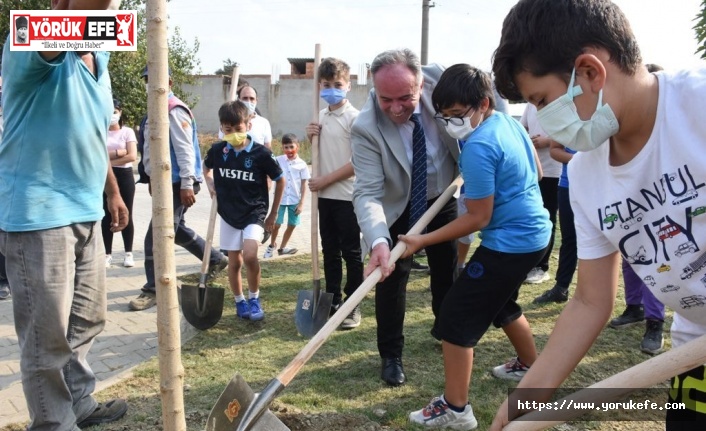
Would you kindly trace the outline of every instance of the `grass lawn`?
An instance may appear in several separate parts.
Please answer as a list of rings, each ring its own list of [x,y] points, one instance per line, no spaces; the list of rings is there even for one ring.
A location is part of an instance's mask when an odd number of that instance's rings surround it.
[[[413,272],[408,288],[404,359],[408,383],[400,388],[389,388],[379,378],[380,360],[377,352],[373,297],[370,293],[362,304],[363,321],[360,327],[350,331],[334,333],[274,402],[271,408],[292,430],[421,430],[407,422],[407,415],[412,410],[421,408],[433,397],[442,393],[444,383],[441,347],[429,334],[433,320],[428,275]],[[262,262],[262,302],[267,316],[260,322],[236,320],[231,294],[227,293],[223,317],[215,327],[198,335],[183,347],[182,359],[185,370],[185,404],[188,430],[203,430],[209,411],[235,372],[240,373],[255,391],[259,391],[284,368],[307,342],[296,331],[292,317],[298,291],[311,289],[311,263],[308,255],[297,255],[290,258]],[[649,358],[638,349],[644,330],[643,324],[624,330],[605,329],[597,342],[566,383],[566,387],[585,387]],[[99,393],[98,398],[126,397],[131,409],[123,420],[110,425],[96,427],[92,430],[162,430],[158,364],[155,358],[138,367],[130,378]],[[515,383],[494,378],[489,371],[513,356],[513,349],[501,330],[491,329],[477,346],[470,397],[481,430],[488,428],[498,406]],[[563,304],[537,306],[531,303],[533,298],[552,286],[551,281],[538,285],[523,285],[519,300],[534,331],[538,348],[543,347]],[[556,427],[561,430],[662,430],[665,424],[659,422],[594,422],[578,421]],[[621,288],[614,315],[620,314],[624,307]],[[213,283],[228,286],[225,274]],[[557,268],[556,253],[551,262],[551,272]],[[196,285],[196,276],[188,276],[187,281]],[[4,430],[22,430],[18,425]],[[671,324],[670,312],[665,327]],[[669,337],[664,348],[670,348]]]

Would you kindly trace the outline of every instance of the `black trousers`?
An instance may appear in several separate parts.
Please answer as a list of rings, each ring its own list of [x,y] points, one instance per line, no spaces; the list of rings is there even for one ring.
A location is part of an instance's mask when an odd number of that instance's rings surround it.
[[[128,210],[129,220],[127,225],[121,232],[126,252],[131,252],[133,248],[134,233],[133,212],[133,204],[135,192],[135,181],[132,168],[119,168],[113,167],[112,169],[115,175],[120,194]],[[105,214],[101,224],[103,238],[106,254],[112,254],[113,232],[111,232],[110,227],[112,220],[111,216],[107,208],[107,197],[105,193],[103,195],[103,205]]]
[[[326,292],[333,294],[333,305],[341,304],[342,300],[342,291],[341,287],[343,275],[343,260],[346,264],[346,280],[343,292],[348,297],[362,284],[364,271],[361,251],[360,236],[360,231],[352,202],[325,198],[318,198],[319,222],[319,231],[321,239],[326,287]]]
[[[377,328],[377,337],[379,353],[382,358],[388,358],[401,357],[404,344],[403,330],[406,307],[406,288],[411,268],[412,257],[396,261],[395,269],[390,276],[376,286],[375,297]],[[431,274],[430,279],[432,299],[432,308],[435,318],[438,316],[444,297],[452,285],[456,268],[457,254],[456,241],[452,240],[427,247],[426,252]],[[456,200],[452,198],[442,209],[427,227],[427,231],[433,231],[449,223],[457,217],[457,211]],[[390,228],[391,239],[395,245],[399,234],[406,234],[409,229],[409,203],[406,209]],[[427,207],[431,206],[436,199],[427,202]]]
[[[559,178],[554,178],[544,177],[539,182],[539,186],[542,197],[544,207],[549,213],[549,217],[552,224],[550,240],[545,256],[542,259],[537,266],[546,272],[549,268],[549,260],[554,246],[556,221],[558,207],[557,194],[558,184]]]
[[[556,285],[566,290],[571,283],[577,266],[577,246],[576,233],[574,223],[574,215],[570,204],[568,187],[558,187],[558,199],[560,227],[562,236],[562,242],[560,248],[558,266],[555,279]]]
[[[173,218],[175,233],[174,240],[175,244],[184,248],[201,261],[204,256],[204,252],[206,244],[205,240],[185,224],[185,215],[187,208],[181,203],[180,192],[181,183],[177,182],[172,184],[173,197]],[[154,243],[153,234],[152,219],[145,236],[144,245],[145,260],[144,265],[147,281],[141,291],[148,292],[156,292],[156,287],[155,268],[154,264],[153,247]],[[214,265],[220,262],[225,256],[219,251],[212,247],[211,251],[209,264]],[[198,194],[200,187],[200,183],[194,183],[193,189],[195,194]]]

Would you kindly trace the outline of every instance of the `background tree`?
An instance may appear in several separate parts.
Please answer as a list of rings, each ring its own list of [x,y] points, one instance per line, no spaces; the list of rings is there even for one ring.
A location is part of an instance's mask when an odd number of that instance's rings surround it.
[[[234,68],[237,64],[237,62],[233,61],[229,58],[224,61],[223,66],[214,72],[214,74],[218,75],[222,75],[231,76]]]
[[[129,125],[137,125],[146,113],[147,105],[145,86],[141,76],[142,71],[146,64],[146,30],[145,7],[146,0],[122,0],[121,9],[126,10],[137,10],[138,17],[137,24],[137,38],[138,44],[137,51],[131,52],[112,52],[109,67],[114,98],[119,99],[123,106],[123,119]],[[181,36],[177,26],[168,42],[169,48],[169,64],[172,72],[173,90],[176,95],[190,105],[194,105],[197,101],[193,96],[183,90],[183,84],[192,84],[196,82],[192,75],[196,70],[200,63],[196,55],[200,44],[196,38],[192,44],[187,43]],[[0,0],[0,53],[10,32],[10,10],[43,10],[50,9],[50,0]]]
[[[694,28],[696,32],[697,40],[700,45],[695,53],[700,54],[702,59],[706,59],[706,0],[702,0],[700,13],[696,17],[695,19],[697,22]]]

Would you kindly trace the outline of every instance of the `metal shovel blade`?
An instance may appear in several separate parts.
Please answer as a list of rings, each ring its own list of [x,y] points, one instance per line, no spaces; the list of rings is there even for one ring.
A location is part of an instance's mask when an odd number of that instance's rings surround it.
[[[313,337],[327,322],[332,303],[333,295],[332,293],[321,292],[317,289],[311,290],[299,291],[295,312],[295,324],[298,332],[303,336],[307,338]],[[317,294],[319,299],[315,300]]]
[[[221,288],[209,287],[199,284],[198,286],[188,285],[183,285],[181,289],[181,301],[182,311],[186,320],[193,326],[200,330],[206,330],[216,325],[222,316],[225,290]]]
[[[240,374],[236,374],[226,387],[214,406],[208,417],[206,427],[206,431],[235,431],[240,425],[246,412],[252,403],[258,398]],[[282,422],[267,408],[253,425],[252,429],[256,430],[279,431],[289,431],[289,428]]]

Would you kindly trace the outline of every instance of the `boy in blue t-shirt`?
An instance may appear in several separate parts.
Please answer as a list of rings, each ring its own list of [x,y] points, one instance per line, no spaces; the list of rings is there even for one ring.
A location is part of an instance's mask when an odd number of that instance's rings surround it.
[[[241,319],[262,320],[264,315],[259,299],[260,267],[257,254],[259,245],[266,231],[272,232],[285,185],[285,179],[281,169],[268,148],[254,142],[247,133],[250,114],[246,105],[240,101],[231,101],[222,105],[218,113],[224,140],[212,145],[205,156],[203,164],[204,176],[211,196],[217,198],[218,206],[218,213],[221,217],[221,249],[228,251],[228,275],[230,287],[235,297],[236,315]],[[249,297],[246,302],[243,292],[241,270],[244,263],[247,270]],[[268,215],[269,199],[267,177],[276,182],[273,204]]]
[[[504,330],[517,352],[516,358],[491,370],[495,377],[519,381],[538,356],[529,324],[516,301],[527,272],[536,266],[546,251],[551,229],[548,214],[543,205],[538,185],[538,169],[534,148],[524,128],[510,116],[496,111],[492,83],[488,74],[466,64],[457,64],[444,71],[432,94],[432,102],[436,111],[442,114],[438,119],[446,122],[446,130],[453,137],[463,142],[460,165],[465,185],[465,203],[468,211],[440,229],[421,235],[401,235],[399,239],[408,245],[406,257],[423,247],[481,231],[482,242],[444,298],[434,329],[442,340],[446,380],[444,394],[434,399],[423,409],[410,413],[410,421],[430,427],[443,427],[469,431],[478,425],[468,400],[473,361],[473,349],[491,324]]]

